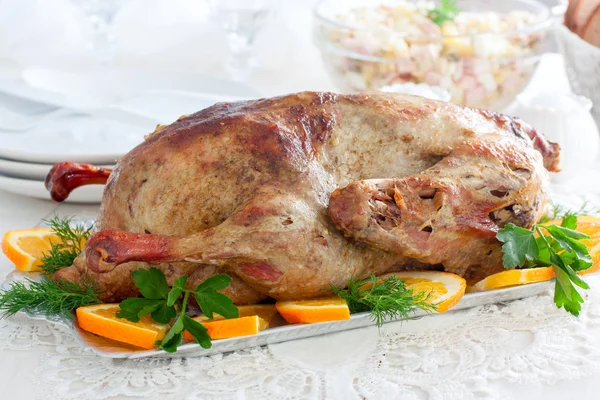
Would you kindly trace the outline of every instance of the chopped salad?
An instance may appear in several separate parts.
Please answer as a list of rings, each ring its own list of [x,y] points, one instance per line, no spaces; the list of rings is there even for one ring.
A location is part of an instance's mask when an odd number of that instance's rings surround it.
[[[538,61],[535,50],[543,35],[539,32],[518,33],[540,21],[538,16],[526,11],[512,11],[507,13],[485,12],[464,12],[453,8],[453,1],[442,1],[442,9],[435,9],[433,3],[400,1],[391,5],[365,6],[354,8],[335,16],[336,25],[323,26],[317,33],[321,38],[326,62],[333,70],[333,74],[342,88],[354,91],[377,89],[383,86],[408,82],[439,86],[449,91],[453,102],[476,107],[500,108],[506,105],[522,90],[529,80]]]

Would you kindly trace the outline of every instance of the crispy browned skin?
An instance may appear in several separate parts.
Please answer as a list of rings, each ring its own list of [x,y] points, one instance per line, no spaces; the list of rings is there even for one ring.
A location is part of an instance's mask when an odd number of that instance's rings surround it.
[[[495,236],[499,228],[510,222],[530,228],[540,217],[546,200],[546,194],[539,190],[545,179],[545,172],[536,166],[535,150],[523,151],[517,143],[503,136],[490,134],[459,146],[434,166],[418,174],[404,178],[358,181],[332,193],[328,213],[338,229],[356,240],[385,251],[415,258],[430,264],[443,264],[446,270],[471,278],[480,278],[501,267],[502,253]]]
[[[107,183],[95,235],[72,267],[61,271],[60,275],[74,280],[83,272],[90,274],[105,288],[104,300],[116,300],[136,293],[129,276],[132,269],[155,262],[168,274],[171,282],[179,276],[206,273],[191,285],[215,273],[226,272],[235,279],[229,293],[237,303],[252,302],[267,296],[281,299],[319,296],[331,285],[343,286],[350,277],[409,268],[439,268],[438,260],[431,257],[427,240],[457,240],[462,250],[454,261],[447,246],[446,256],[440,258],[447,270],[471,276],[483,276],[501,269],[498,257],[499,243],[492,238],[496,229],[509,221],[527,227],[540,216],[545,206],[546,167],[556,169],[559,150],[526,124],[499,115],[405,95],[381,94],[340,95],[308,92],[270,99],[219,104],[182,119],[155,133],[120,161]],[[392,236],[371,233],[374,200],[385,204],[383,214],[393,216],[383,230]],[[432,232],[412,232],[422,219],[435,214],[444,221],[431,221]],[[468,261],[469,247],[471,252],[492,249],[491,254]],[[362,211],[367,222],[353,226],[352,218],[361,218]],[[351,184],[333,196],[329,214],[328,209],[331,192]],[[404,200],[404,206],[394,197],[397,192]],[[350,182],[391,177],[380,181]],[[413,214],[404,217],[403,206]],[[343,231],[337,229],[329,215]]]
[[[84,164],[69,162],[65,162],[54,165],[48,174],[45,181],[45,187],[50,191],[51,197],[54,201],[61,202],[65,200],[73,190],[83,185],[96,184],[106,184],[112,170],[108,168],[98,167],[88,164]]]

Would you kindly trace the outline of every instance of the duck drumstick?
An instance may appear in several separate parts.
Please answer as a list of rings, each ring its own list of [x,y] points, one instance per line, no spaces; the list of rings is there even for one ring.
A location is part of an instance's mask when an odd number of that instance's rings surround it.
[[[94,166],[95,165],[69,162],[63,162],[53,166],[46,177],[45,184],[46,189],[50,192],[52,200],[59,202],[66,200],[70,193],[75,189],[83,185],[96,184],[105,184],[113,169]]]

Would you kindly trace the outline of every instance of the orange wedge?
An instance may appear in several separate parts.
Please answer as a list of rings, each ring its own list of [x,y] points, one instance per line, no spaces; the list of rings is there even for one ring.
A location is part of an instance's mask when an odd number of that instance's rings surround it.
[[[247,305],[238,307],[239,313],[239,317],[243,317],[248,316],[257,315],[261,318],[267,322],[267,328],[272,324],[273,320],[277,317],[278,313],[275,304],[260,304],[258,305]]]
[[[2,250],[8,259],[14,263],[17,269],[28,272],[40,270],[41,260],[44,253],[48,253],[51,247],[51,243],[57,243],[61,241],[53,232],[51,228],[33,228],[29,229],[14,230],[6,232],[2,241]]]
[[[584,233],[592,237],[595,236],[600,236],[600,217],[596,216],[577,216],[577,231]],[[552,225],[559,225],[563,222],[560,218],[559,220],[555,220],[549,221],[543,224]]]
[[[470,292],[497,289],[549,280],[555,277],[554,271],[552,267],[542,267],[538,268],[506,270],[490,276],[472,286]],[[600,269],[600,217],[592,216],[580,216],[577,222],[577,231],[587,234],[591,239],[581,240],[588,248],[593,264],[590,268],[578,272],[579,275],[585,275],[596,271]],[[563,220],[555,220],[544,223],[548,225],[560,225]]]
[[[251,305],[238,306],[239,315],[238,318],[257,315],[261,318],[267,323],[268,328],[278,313],[275,304],[255,304]],[[218,314],[214,313],[212,320],[203,315],[193,318],[200,322],[209,321],[220,320],[225,319]]]
[[[596,216],[580,216],[577,220],[577,231],[581,232],[590,236],[590,239],[582,240],[582,243],[586,244],[593,261],[593,265],[588,269],[578,272],[579,275],[585,275],[600,270],[600,217]],[[548,224],[560,225],[562,220],[549,221]]]
[[[350,311],[345,301],[336,296],[332,297],[311,300],[289,301],[280,301],[276,302],[276,306],[277,310],[286,321],[290,323],[313,323],[340,320],[345,320],[350,319]]]
[[[458,303],[465,293],[466,287],[466,281],[461,277],[455,274],[445,272],[431,271],[404,271],[402,272],[394,272],[383,275],[378,278],[383,279],[394,276],[404,281],[407,288],[412,288],[416,294],[422,292],[429,293],[429,301],[437,305],[437,313],[442,313],[447,311]]]
[[[470,290],[472,292],[496,289],[532,283],[550,280],[555,277],[553,267],[540,267],[542,268],[516,269],[503,271],[489,276],[473,285]]]
[[[251,315],[242,317],[229,319],[220,318],[210,319],[203,318],[203,316],[194,318],[206,328],[211,339],[221,339],[240,336],[254,335],[267,327],[267,321],[256,315]],[[192,342],[194,339],[188,331],[184,331],[183,337]]]
[[[119,310],[119,304],[99,304],[89,306],[81,307],[76,310],[77,322],[82,329],[104,337],[135,346],[147,349],[154,349],[156,340],[162,340],[170,325],[155,323],[149,315],[142,317],[139,322],[133,322],[117,317],[116,314]]]

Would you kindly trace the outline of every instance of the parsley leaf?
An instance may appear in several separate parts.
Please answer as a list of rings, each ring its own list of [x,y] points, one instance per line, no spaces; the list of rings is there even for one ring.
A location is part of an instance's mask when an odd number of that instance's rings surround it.
[[[216,290],[220,290],[225,288],[230,284],[231,279],[228,275],[220,274],[209,278],[198,286],[195,291],[195,297],[200,307],[207,317],[213,319],[213,312],[227,318],[237,318],[239,315],[239,311],[230,298],[223,294],[216,292]]]
[[[497,233],[497,239],[504,243],[502,247],[503,253],[503,263],[505,267],[514,267],[524,265],[526,261],[529,261],[537,259],[539,255],[539,249],[535,239],[534,232],[517,226],[511,223],[510,223]]]
[[[158,268],[153,267],[149,269],[139,269],[132,272],[131,276],[136,286],[145,298],[150,299],[167,299],[169,288],[164,275]]]
[[[195,320],[191,318],[184,314],[183,319],[183,325],[186,330],[192,335],[198,344],[202,347],[206,349],[211,347],[211,340],[207,332],[207,329],[201,324]]]
[[[456,17],[459,12],[459,9],[456,3],[456,0],[441,0],[440,6],[436,8],[429,10],[428,15],[432,22],[433,22],[439,26],[441,26],[447,21],[452,21]]]
[[[183,320],[184,314],[180,314],[179,318],[178,318],[169,331],[168,331],[160,345],[162,349],[168,352],[174,352],[177,350],[177,346],[181,343],[182,339],[182,333],[184,329]]]
[[[151,314],[152,319],[158,323],[167,324],[171,322],[173,318],[177,317],[177,312],[174,306],[170,306],[165,302],[161,300],[161,304]]]
[[[588,285],[576,272],[592,267],[592,260],[586,245],[579,240],[589,239],[589,236],[575,230],[577,226],[577,217],[573,214],[566,214],[560,226],[552,225],[537,224],[530,230],[518,227],[513,224],[508,224],[497,233],[497,239],[502,242],[503,262],[505,268],[523,267],[527,268],[547,266],[553,266],[556,277],[554,301],[558,308],[563,307],[567,311],[576,316],[580,313],[583,298],[576,288],[589,289]]]
[[[187,277],[181,277],[176,280],[170,290],[163,272],[157,268],[153,267],[148,269],[138,269],[131,274],[135,284],[144,298],[130,298],[120,303],[120,309],[117,316],[137,323],[141,317],[150,314],[153,320],[162,324],[167,324],[175,321],[161,342],[157,341],[156,345],[168,352],[175,352],[183,337],[183,332],[185,328],[203,348],[211,348],[211,339],[203,325],[186,315],[188,301],[190,295],[194,295],[203,312],[211,319],[214,313],[227,318],[239,317],[238,309],[230,298],[223,294],[215,291],[224,289],[230,285],[231,278],[225,274],[216,275],[207,279],[193,290],[185,289]]]
[[[230,277],[224,274],[219,274],[211,277],[207,279],[199,285],[197,287],[195,291],[197,292],[204,291],[213,291],[225,289],[229,285],[231,281]]]
[[[570,229],[551,225],[545,226],[544,227],[553,237],[567,253],[575,253],[580,263],[583,263],[584,269],[586,269],[592,265],[592,260],[586,245],[578,241],[582,239],[589,239],[589,236]]]
[[[139,298],[128,298],[118,305],[120,309],[117,314],[117,317],[126,319],[133,322],[138,322],[140,318],[153,312],[161,306],[161,302],[153,299]]]
[[[167,300],[167,305],[169,306],[173,306],[177,300],[178,300],[182,293],[185,287],[185,285],[187,281],[187,276],[182,276],[175,281],[170,292],[169,292]]]
[[[566,214],[561,223],[561,226],[570,229],[576,229],[577,223],[577,216],[573,214]]]

